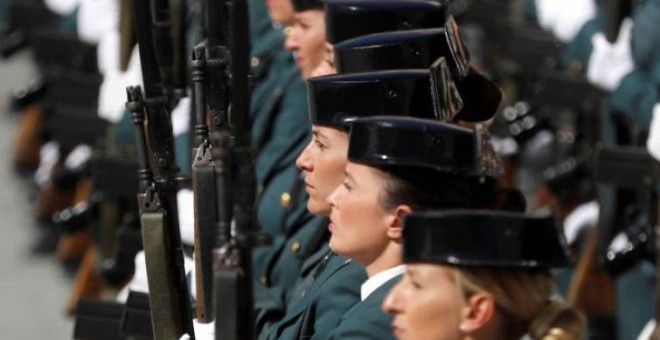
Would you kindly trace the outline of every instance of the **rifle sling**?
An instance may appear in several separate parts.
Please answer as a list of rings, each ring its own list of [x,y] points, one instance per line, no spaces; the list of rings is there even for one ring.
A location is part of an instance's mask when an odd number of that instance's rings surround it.
[[[145,257],[148,279],[150,307],[153,323],[154,339],[161,340],[177,339],[183,334],[182,325],[178,322],[182,319],[176,314],[180,309],[173,297],[176,296],[176,286],[173,280],[176,276],[174,263],[168,263],[171,256],[168,252],[170,243],[168,239],[166,217],[163,212],[142,212],[141,219]]]
[[[215,181],[215,170],[213,166],[194,166],[193,171],[194,205],[196,222],[195,241],[195,262],[197,279],[196,281],[197,319],[201,322],[210,322],[213,318],[213,250],[215,247],[216,234],[215,232],[217,215],[215,199],[216,192]]]

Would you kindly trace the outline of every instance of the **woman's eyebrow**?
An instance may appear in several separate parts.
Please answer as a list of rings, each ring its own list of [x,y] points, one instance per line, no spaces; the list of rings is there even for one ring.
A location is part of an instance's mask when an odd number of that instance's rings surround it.
[[[352,182],[356,182],[355,181],[352,175],[346,170],[344,170],[343,173],[346,178],[347,179]]]
[[[321,132],[317,130],[313,130],[312,133],[312,134],[315,138],[320,139],[326,141],[328,140],[328,137],[324,134]]]

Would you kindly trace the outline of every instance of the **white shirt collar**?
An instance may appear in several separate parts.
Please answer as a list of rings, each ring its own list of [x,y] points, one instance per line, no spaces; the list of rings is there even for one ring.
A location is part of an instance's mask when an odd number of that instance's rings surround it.
[[[363,301],[371,294],[377,289],[391,279],[395,277],[404,273],[406,269],[406,265],[398,265],[398,266],[382,271],[371,277],[361,285],[361,300]]]

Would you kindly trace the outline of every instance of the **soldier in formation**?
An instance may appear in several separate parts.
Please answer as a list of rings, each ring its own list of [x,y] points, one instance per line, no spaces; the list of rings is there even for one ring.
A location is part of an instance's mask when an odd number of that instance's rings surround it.
[[[658,1],[432,0],[196,0],[0,1],[0,18],[8,29],[0,47],[3,58],[28,45],[33,50],[41,77],[20,85],[13,95],[15,109],[21,113],[14,157],[17,171],[34,175],[38,200],[36,214],[45,235],[35,249],[42,252],[54,251],[77,272],[67,310],[76,316],[75,339],[519,339],[632,339],[653,333],[653,288],[656,229],[658,132],[660,48],[653,24],[660,16]],[[40,20],[16,20],[27,13]],[[114,300],[100,298],[119,289]]]

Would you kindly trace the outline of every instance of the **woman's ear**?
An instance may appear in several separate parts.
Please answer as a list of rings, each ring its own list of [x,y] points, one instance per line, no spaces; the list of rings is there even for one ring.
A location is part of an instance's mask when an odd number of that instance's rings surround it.
[[[412,210],[410,206],[404,204],[402,205],[398,205],[390,216],[389,219],[387,234],[391,239],[399,240],[402,238],[403,224],[403,218],[412,212]]]
[[[462,332],[468,334],[474,333],[482,329],[494,317],[496,306],[493,297],[489,294],[482,292],[477,292],[469,297],[466,302],[463,313],[463,319],[459,327]]]

